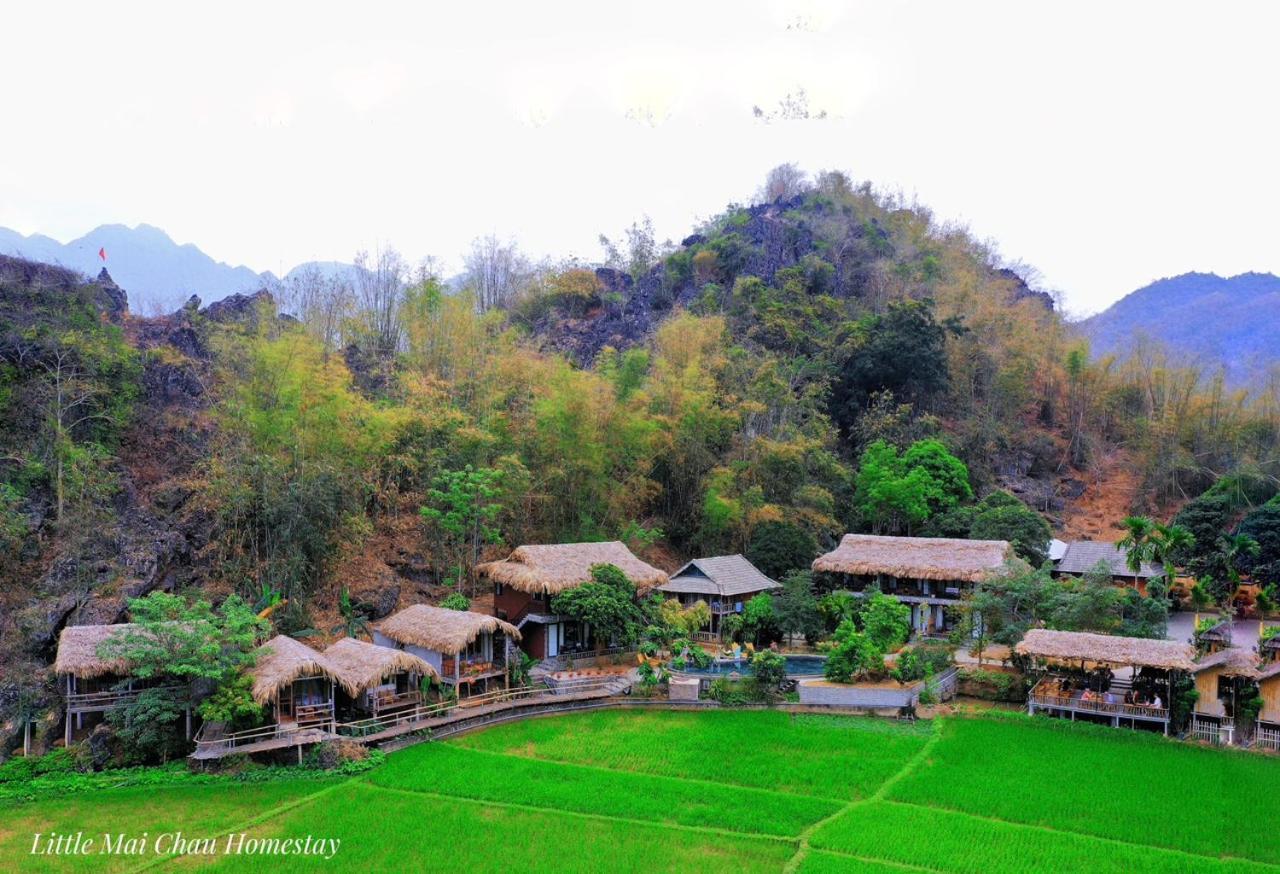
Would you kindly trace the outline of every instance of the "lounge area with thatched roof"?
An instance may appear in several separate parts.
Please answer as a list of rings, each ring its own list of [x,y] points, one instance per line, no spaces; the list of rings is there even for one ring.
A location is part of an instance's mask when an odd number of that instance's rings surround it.
[[[1078,718],[1134,728],[1155,726],[1168,733],[1172,692],[1171,675],[1192,672],[1196,669],[1195,652],[1191,645],[1174,641],[1032,628],[1014,648],[1016,654],[1028,658],[1044,675],[1028,695],[1028,713],[1041,712],[1074,720]],[[1115,671],[1127,669],[1128,679],[1117,679]]]
[[[522,635],[516,627],[496,617],[470,611],[454,610],[420,604],[410,606],[377,623],[373,629],[373,640],[377,647],[410,653],[426,662],[441,680],[459,690],[471,690],[493,678],[505,676],[508,663],[508,642],[520,642]]]
[[[595,640],[588,625],[550,612],[550,601],[556,595],[590,581],[596,565],[612,565],[618,568],[641,595],[668,582],[668,575],[638,558],[621,541],[560,544],[522,545],[505,559],[477,565],[477,572],[494,584],[494,615],[521,630],[523,648],[536,659],[543,659],[571,653],[583,654],[604,651],[610,642]]]
[[[950,627],[946,610],[957,605],[966,590],[999,571],[1013,556],[1012,546],[1006,541],[974,540],[947,538],[899,537],[846,533],[836,549],[817,558],[812,564],[814,572],[840,575],[851,592],[859,593],[874,585],[912,607],[912,627],[919,634],[939,633]]]
[[[340,674],[349,686],[355,688],[358,694],[350,699],[354,709],[377,716],[382,713],[420,704],[423,699],[421,682],[424,678],[439,679],[438,670],[417,655],[397,649],[388,648],[352,638],[343,638],[325,649],[323,654]]]

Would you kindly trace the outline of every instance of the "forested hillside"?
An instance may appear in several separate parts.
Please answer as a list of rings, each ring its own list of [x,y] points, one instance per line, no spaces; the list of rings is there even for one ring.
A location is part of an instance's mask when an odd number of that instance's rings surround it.
[[[374,619],[403,604],[472,591],[474,561],[520,543],[620,538],[667,569],[694,555],[743,551],[775,575],[803,566],[847,530],[1010,538],[1033,561],[1105,464],[1122,464],[1132,485],[1121,509],[1168,511],[1233,472],[1269,484],[1279,472],[1280,394],[1247,397],[1164,361],[1158,353],[1096,363],[1050,303],[965,231],[936,224],[927,211],[828,172],[812,182],[786,167],[772,173],[759,205],[730,208],[675,246],[659,245],[642,222],[607,247],[608,264],[530,264],[511,243],[477,240],[461,292],[386,251],[350,282],[317,272],[281,302],[262,292],[151,319],[129,316],[116,284],[12,259],[0,259],[0,528],[7,560],[0,566],[0,701],[7,714],[50,698],[44,673],[59,629],[68,622],[111,622],[121,617],[127,599],[157,589],[238,592],[260,607],[286,600],[272,617],[281,632],[327,631],[358,608]]]

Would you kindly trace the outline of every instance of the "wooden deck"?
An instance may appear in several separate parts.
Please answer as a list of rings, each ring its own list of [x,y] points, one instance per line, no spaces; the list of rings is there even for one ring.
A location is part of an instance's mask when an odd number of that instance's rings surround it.
[[[524,708],[543,708],[572,702],[606,698],[628,692],[632,684],[630,676],[622,675],[583,681],[562,689],[535,687],[501,691],[463,699],[457,702],[420,706],[353,722],[327,721],[310,727],[288,728],[275,725],[229,735],[202,729],[190,758],[200,761],[220,758],[232,754],[248,754],[302,746],[332,740],[347,740],[365,744],[376,744],[416,732],[437,730],[449,726]]]
[[[1087,701],[1082,691],[1075,691],[1065,694],[1059,691],[1055,682],[1048,678],[1036,685],[1028,695],[1028,713],[1047,712],[1053,715],[1067,715],[1074,720],[1076,713],[1109,717],[1113,726],[1118,727],[1125,721],[1148,721],[1162,724],[1167,734],[1169,721],[1169,708],[1124,703],[1123,696],[1109,694]]]

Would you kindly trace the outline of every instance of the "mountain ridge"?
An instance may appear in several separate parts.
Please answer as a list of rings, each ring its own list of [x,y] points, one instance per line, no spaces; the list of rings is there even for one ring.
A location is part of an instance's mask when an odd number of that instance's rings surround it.
[[[1260,379],[1280,358],[1280,276],[1254,270],[1231,276],[1196,271],[1159,279],[1121,298],[1109,308],[1076,324],[1091,341],[1095,358],[1124,352],[1144,336],[1165,344],[1174,358],[1222,368],[1229,384],[1242,387]]]
[[[213,302],[237,293],[251,292],[286,281],[314,264],[326,274],[351,266],[337,261],[304,262],[292,268],[282,279],[270,271],[258,272],[243,264],[232,264],[214,259],[193,243],[178,243],[163,229],[147,223],[140,223],[132,227],[121,223],[102,224],[65,243],[41,233],[25,234],[0,226],[0,253],[64,267],[92,278],[104,264],[98,249],[106,249],[106,265],[122,287],[128,288],[138,310],[172,311],[194,293],[207,302]]]

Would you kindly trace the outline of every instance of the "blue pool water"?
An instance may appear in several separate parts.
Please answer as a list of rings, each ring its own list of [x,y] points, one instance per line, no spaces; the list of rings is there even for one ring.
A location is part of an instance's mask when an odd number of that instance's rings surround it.
[[[786,674],[790,677],[822,675],[826,659],[822,656],[786,655],[784,659],[786,666]],[[743,675],[749,674],[749,660],[745,655],[741,662],[736,663],[731,660],[717,660],[706,668],[698,668],[690,665],[678,673],[699,676],[721,676],[736,672]]]

